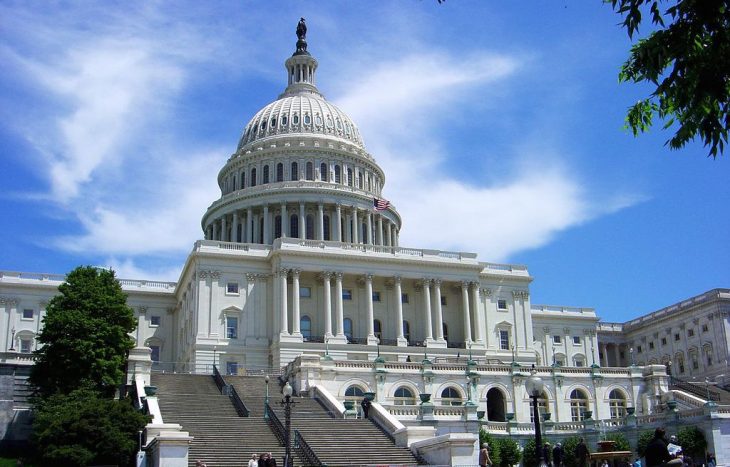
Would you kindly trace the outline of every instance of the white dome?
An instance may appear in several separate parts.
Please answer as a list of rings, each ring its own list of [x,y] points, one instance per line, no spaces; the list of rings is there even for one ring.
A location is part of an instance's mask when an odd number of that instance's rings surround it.
[[[276,135],[294,133],[306,135],[319,134],[338,138],[351,142],[364,150],[364,144],[357,127],[347,115],[334,105],[328,102],[318,94],[310,93],[303,93],[291,95],[287,93],[281,98],[267,105],[259,111],[254,116],[245,127],[238,146],[239,150],[246,145],[261,139]]]

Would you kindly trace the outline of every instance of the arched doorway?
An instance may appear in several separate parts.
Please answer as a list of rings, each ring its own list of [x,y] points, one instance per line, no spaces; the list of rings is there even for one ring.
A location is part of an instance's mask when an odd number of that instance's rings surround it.
[[[487,393],[487,420],[492,421],[497,421],[502,422],[506,421],[505,411],[506,403],[504,395],[502,391],[496,388],[491,388]]]

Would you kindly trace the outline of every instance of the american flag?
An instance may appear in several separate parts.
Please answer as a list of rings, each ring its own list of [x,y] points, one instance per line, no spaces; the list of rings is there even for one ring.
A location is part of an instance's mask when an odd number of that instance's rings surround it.
[[[386,210],[390,206],[390,202],[388,200],[375,198],[373,200],[373,206],[376,211],[381,211]]]

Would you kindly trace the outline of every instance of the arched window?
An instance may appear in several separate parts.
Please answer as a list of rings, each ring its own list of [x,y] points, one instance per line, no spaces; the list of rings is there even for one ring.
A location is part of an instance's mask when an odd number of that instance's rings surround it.
[[[585,413],[588,409],[588,396],[581,390],[576,389],[571,392],[570,396],[570,400],[571,414],[572,421],[581,421],[585,419]]]
[[[549,412],[548,405],[548,398],[545,392],[543,392],[538,399],[538,411],[540,415],[544,414]],[[531,402],[530,404],[530,419],[533,424],[534,422],[534,410]]]
[[[341,168],[339,165],[335,165],[334,171],[335,173],[335,183],[341,183]]]
[[[309,125],[311,124],[311,116],[309,114],[305,114],[304,119],[304,124]]]
[[[256,186],[257,182],[256,172],[256,168],[252,168],[251,171],[250,182],[250,186],[252,187]]]
[[[324,181],[328,181],[328,171],[327,164],[325,163],[321,163],[320,166],[320,180]]]
[[[266,184],[269,183],[270,178],[269,175],[269,167],[268,165],[264,165],[263,170],[263,175],[262,184]]]
[[[416,405],[416,399],[413,393],[409,388],[401,386],[394,391],[394,405]]]
[[[363,188],[363,180],[362,173],[360,172],[358,172],[357,177],[357,187],[361,189]]]
[[[617,389],[613,389],[609,394],[610,418],[615,419],[623,419],[626,415],[626,398],[624,394]]]
[[[276,173],[276,178],[277,182],[281,182],[284,181],[284,172],[283,163],[279,163],[277,164]]]
[[[505,397],[502,391],[497,388],[491,388],[487,393],[487,420],[492,421],[497,421],[502,422],[506,421],[506,404]]]
[[[362,388],[358,386],[352,385],[346,389],[345,394],[345,400],[360,401],[364,396],[364,392]]]
[[[345,318],[343,322],[343,327],[344,333],[348,340],[352,340],[353,336],[353,323],[351,319],[349,318]]]
[[[244,189],[245,187],[245,171],[241,171],[240,176],[240,185],[241,189]]]
[[[441,393],[440,400],[441,398],[441,405],[447,405],[458,406],[462,404],[462,398],[459,392],[456,388],[452,387],[446,387]]]
[[[331,240],[330,235],[330,219],[329,215],[324,215],[323,218],[323,239],[327,241]]]
[[[382,325],[380,320],[376,319],[373,321],[374,335],[379,339],[381,339],[382,335]]]
[[[313,162],[307,162],[305,171],[307,180],[314,180],[313,166]]]
[[[443,336],[444,340],[448,341],[449,340],[448,337],[449,335],[448,330],[448,326],[444,321],[442,324],[443,334]]]
[[[303,336],[305,341],[306,341],[311,337],[311,333],[312,325],[310,317],[306,315],[301,317],[300,324],[300,331]]]
[[[298,167],[298,163],[297,162],[293,162],[291,163],[291,167],[290,180],[295,181],[299,179]]]
[[[403,326],[403,335],[406,340],[410,341],[410,325],[408,321],[404,320],[402,324]]]
[[[282,228],[281,217],[282,216],[279,215],[275,216],[274,228],[275,230],[274,234],[274,238],[280,238],[282,235]]]
[[[234,192],[237,188],[236,183],[236,175],[233,175],[232,180],[232,188]]]
[[[307,215],[306,218],[306,235],[305,235],[307,239],[314,239],[314,219],[312,215]]]
[[[350,186],[353,186],[353,173],[351,168],[348,168],[347,171],[347,177],[346,184]]]
[[[264,220],[262,217],[259,221],[259,243],[263,244],[264,242]]]
[[[292,122],[294,125],[298,125],[299,123],[299,116],[298,114],[294,114],[292,118]]]
[[[290,230],[289,230],[291,238],[298,238],[299,236],[299,216],[297,215],[291,215],[290,218]]]

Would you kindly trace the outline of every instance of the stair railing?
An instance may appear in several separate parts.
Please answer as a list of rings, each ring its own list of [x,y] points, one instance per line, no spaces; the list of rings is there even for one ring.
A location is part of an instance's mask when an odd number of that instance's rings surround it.
[[[230,398],[240,417],[249,417],[249,411],[245,404],[239,396],[235,388],[231,385],[227,385],[226,390]]]
[[[268,413],[269,414],[268,423],[273,432],[279,441],[280,445],[284,446],[286,437],[285,430],[284,426],[270,406],[267,401],[265,405]]]
[[[298,430],[294,430],[294,448],[300,457],[300,458],[304,460],[304,465],[316,467],[326,467],[326,464],[323,464],[310,446],[306,442]]]
[[[706,386],[704,387],[683,380],[673,376],[670,376],[670,386],[679,389],[686,391],[700,398],[710,401],[718,402],[721,398],[719,392]]]
[[[223,378],[215,365],[213,365],[213,374],[214,380],[218,388],[221,393],[224,393],[224,389],[226,386],[226,384]]]

